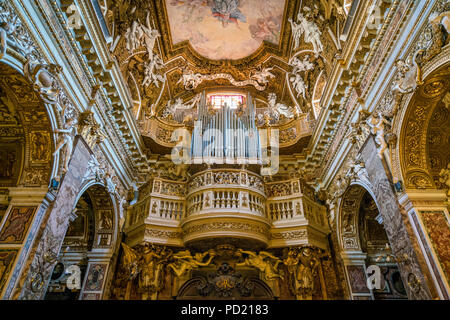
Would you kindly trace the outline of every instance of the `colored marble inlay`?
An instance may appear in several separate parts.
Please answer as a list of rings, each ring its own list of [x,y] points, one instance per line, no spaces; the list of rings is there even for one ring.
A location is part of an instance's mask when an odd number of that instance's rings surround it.
[[[440,211],[426,212],[422,211],[420,214],[422,220],[429,238],[431,242],[440,264],[443,271],[449,283],[450,275],[450,227],[444,212]]]

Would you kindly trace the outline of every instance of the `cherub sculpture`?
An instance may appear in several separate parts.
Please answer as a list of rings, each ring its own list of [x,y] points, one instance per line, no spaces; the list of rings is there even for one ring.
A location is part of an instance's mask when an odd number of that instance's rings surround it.
[[[282,261],[278,258],[266,251],[260,251],[258,255],[255,252],[238,249],[237,252],[243,254],[247,255],[243,262],[237,263],[236,266],[247,266],[254,267],[260,270],[263,276],[264,280],[268,281],[273,280],[279,279],[283,279],[283,277],[278,270],[278,266]]]

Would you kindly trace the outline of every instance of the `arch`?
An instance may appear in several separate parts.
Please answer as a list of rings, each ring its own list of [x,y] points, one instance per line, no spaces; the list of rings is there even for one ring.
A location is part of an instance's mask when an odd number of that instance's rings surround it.
[[[0,66],[0,72],[3,76],[0,80],[0,148],[4,149],[1,153],[3,166],[2,177],[9,173],[13,175],[7,181],[0,181],[0,187],[33,187],[48,186],[55,170],[55,162],[52,154],[54,149],[54,138],[53,131],[55,123],[52,111],[43,102],[33,87],[15,65],[1,61]],[[8,168],[9,164],[13,167]]]
[[[257,278],[244,279],[241,283],[235,283],[231,281],[235,286],[231,289],[221,292],[219,288],[209,280],[202,276],[198,276],[187,281],[179,288],[176,300],[202,300],[215,299],[213,300],[222,299],[232,299],[249,300],[253,299],[262,300],[272,300],[274,297],[272,290],[265,282]]]
[[[112,197],[105,186],[94,179],[84,184],[77,196],[70,223],[68,224],[67,229],[58,257],[58,262],[53,269],[51,281],[47,289],[46,299],[99,299],[104,295],[111,272],[109,267],[111,263],[117,238],[117,211]],[[74,290],[68,290],[68,275],[59,277],[55,276],[61,264],[65,270],[74,265],[80,268],[80,286]]]
[[[418,87],[416,91],[405,99],[401,107],[402,112],[395,119],[394,125],[398,138],[398,148],[391,151],[393,163],[393,176],[395,181],[402,181],[406,190],[423,189],[436,189],[445,188],[438,182],[439,171],[447,166],[448,156],[445,152],[449,149],[449,132],[436,132],[436,121],[440,121],[439,126],[444,129],[450,127],[450,120],[449,111],[444,100],[450,90],[450,62],[446,61],[439,55],[424,67],[424,83]],[[439,148],[433,148],[433,140],[439,141]]]
[[[353,297],[368,297],[374,299],[407,299],[406,292],[396,259],[392,252],[389,239],[381,217],[380,207],[373,191],[362,180],[351,184],[342,195],[337,220],[337,236],[343,255],[348,284]],[[381,287],[369,289],[366,283],[368,276],[367,271],[370,266],[377,268],[380,272],[379,283]]]

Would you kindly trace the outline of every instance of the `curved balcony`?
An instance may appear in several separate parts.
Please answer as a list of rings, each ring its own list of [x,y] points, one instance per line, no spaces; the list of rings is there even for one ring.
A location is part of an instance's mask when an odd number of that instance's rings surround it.
[[[261,177],[247,170],[231,169],[214,169],[201,172],[191,177],[188,187],[186,215],[181,222],[183,233],[183,242],[191,244],[198,241],[214,238],[228,238],[251,239],[267,246],[270,238],[270,223],[266,214],[265,205],[266,199],[263,181]]]

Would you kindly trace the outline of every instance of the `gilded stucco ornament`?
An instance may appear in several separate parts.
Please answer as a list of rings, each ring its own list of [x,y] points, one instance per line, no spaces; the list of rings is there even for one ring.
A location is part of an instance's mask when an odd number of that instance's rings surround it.
[[[317,253],[312,249],[308,247],[304,247],[302,248],[293,248],[289,249],[287,256],[283,261],[287,268],[291,282],[290,280],[291,289],[295,294],[298,299],[307,300],[311,300],[314,289],[314,279],[317,274],[317,269],[320,263]]]
[[[447,191],[447,197],[450,197],[450,163],[449,163],[446,168],[441,169],[441,170],[439,174],[439,182],[441,182],[446,187]]]

